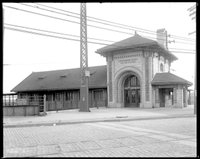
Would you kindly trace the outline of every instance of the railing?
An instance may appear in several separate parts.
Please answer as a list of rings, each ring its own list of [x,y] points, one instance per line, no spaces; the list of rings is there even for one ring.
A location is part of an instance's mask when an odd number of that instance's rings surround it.
[[[4,115],[7,116],[13,116],[17,115],[21,116],[34,115],[39,115],[40,113],[45,111],[44,105],[45,107],[46,100],[44,95],[35,95],[21,96],[21,97],[16,94],[3,94],[3,103]]]
[[[3,94],[3,106],[13,106],[17,105],[17,94]]]
[[[19,106],[24,105],[43,105],[44,103],[44,96],[42,95],[37,96],[33,95],[26,96],[22,97],[18,97],[18,95],[16,94],[3,94],[3,106],[16,106],[21,105]]]

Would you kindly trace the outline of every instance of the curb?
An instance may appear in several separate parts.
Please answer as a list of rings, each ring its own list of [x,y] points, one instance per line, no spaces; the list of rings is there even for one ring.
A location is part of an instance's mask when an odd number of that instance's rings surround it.
[[[176,115],[166,116],[152,117],[136,118],[119,118],[103,119],[99,119],[93,120],[91,119],[87,120],[71,121],[54,121],[47,123],[43,122],[45,123],[28,123],[14,124],[10,124],[6,125],[8,124],[3,125],[4,128],[10,128],[27,127],[44,126],[54,126],[59,125],[76,124],[86,123],[103,122],[117,122],[128,121],[132,121],[137,120],[135,121],[142,120],[152,120],[161,119],[178,118],[195,117],[197,116],[193,114],[191,115]]]

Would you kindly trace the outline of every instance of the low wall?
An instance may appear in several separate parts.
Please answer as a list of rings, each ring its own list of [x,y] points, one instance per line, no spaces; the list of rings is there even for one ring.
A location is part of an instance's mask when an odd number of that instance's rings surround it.
[[[19,105],[15,106],[4,106],[3,109],[3,115],[6,116],[29,116],[38,115],[39,113],[39,106],[37,105]]]

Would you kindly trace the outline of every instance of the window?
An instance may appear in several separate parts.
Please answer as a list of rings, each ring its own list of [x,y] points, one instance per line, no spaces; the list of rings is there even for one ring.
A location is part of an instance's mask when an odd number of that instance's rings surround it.
[[[28,94],[22,93],[20,93],[18,97],[22,99],[25,99],[27,95]]]
[[[60,93],[56,93],[55,96],[56,100],[59,101],[60,101]]]
[[[164,70],[164,66],[161,62],[160,67],[160,72],[163,72]]]
[[[125,81],[125,86],[124,84],[125,89],[127,87],[135,87],[140,85],[139,82],[138,78],[137,77],[133,75],[133,76],[128,77]]]
[[[72,101],[74,98],[74,91],[67,91],[65,95],[65,100],[68,101]]]
[[[47,94],[46,96],[46,100],[49,101],[51,101],[53,97],[53,94]]]

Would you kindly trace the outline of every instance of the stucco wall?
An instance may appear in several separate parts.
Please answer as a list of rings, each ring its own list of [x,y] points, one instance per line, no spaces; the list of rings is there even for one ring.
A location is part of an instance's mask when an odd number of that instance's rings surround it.
[[[153,57],[152,69],[153,67],[153,75],[155,75],[157,73],[161,73],[160,68],[160,64],[163,64],[164,68],[163,67],[163,72],[168,72],[170,69],[170,64],[168,60],[169,59],[164,58],[163,56],[159,56],[158,53],[154,53],[152,59]]]

